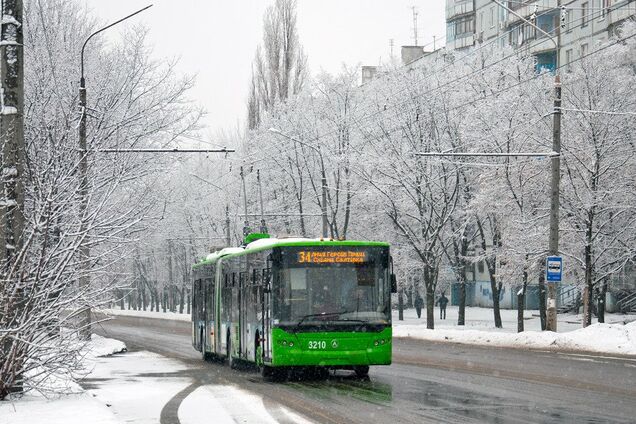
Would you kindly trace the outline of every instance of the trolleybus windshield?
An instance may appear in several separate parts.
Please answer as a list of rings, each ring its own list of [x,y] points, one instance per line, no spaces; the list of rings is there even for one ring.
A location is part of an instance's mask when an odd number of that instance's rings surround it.
[[[332,325],[360,323],[386,324],[390,323],[390,283],[388,277],[388,249],[380,247],[289,247],[281,249],[281,262],[278,273],[279,277],[274,291],[275,315],[281,324],[314,325],[328,323]]]

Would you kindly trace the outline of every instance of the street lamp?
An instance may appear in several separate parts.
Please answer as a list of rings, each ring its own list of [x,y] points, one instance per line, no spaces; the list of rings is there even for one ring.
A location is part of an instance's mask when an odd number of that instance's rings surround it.
[[[327,183],[324,162],[322,152],[320,147],[316,148],[316,147],[301,141],[286,134],[275,128],[269,128],[269,131],[273,133],[281,136],[298,143],[311,149],[317,152],[320,158],[321,170],[322,201],[321,209],[322,211],[322,237],[326,239],[328,236],[327,205]]]
[[[497,0],[491,0],[508,11],[549,38],[554,43],[556,56],[555,77],[554,88],[555,86],[555,93],[553,117],[553,147],[552,149],[555,154],[551,157],[551,197],[550,218],[549,241],[548,254],[554,256],[559,255],[559,220],[560,164],[561,142],[561,117],[562,113],[561,106],[561,84],[559,75],[560,51],[560,29],[557,29],[557,36],[556,41],[553,36],[522,16],[518,14]],[[547,330],[557,332],[556,284],[548,284],[548,298],[546,328]],[[557,8],[561,9],[561,0],[557,0]]]
[[[86,214],[88,207],[88,155],[86,135],[86,93],[84,73],[84,52],[87,44],[92,37],[137,14],[151,7],[151,4],[90,34],[83,44],[80,57],[80,75],[79,98],[80,114],[79,135],[80,160],[78,169],[80,178],[80,203],[79,207],[80,223],[80,235],[85,235],[86,239],[84,243],[80,246],[80,267],[81,271],[79,279],[80,290],[85,289],[89,286],[90,257],[90,248],[88,244],[88,236],[84,234],[87,232]],[[85,338],[89,338],[91,333],[91,308],[87,304],[80,316],[80,334]]]

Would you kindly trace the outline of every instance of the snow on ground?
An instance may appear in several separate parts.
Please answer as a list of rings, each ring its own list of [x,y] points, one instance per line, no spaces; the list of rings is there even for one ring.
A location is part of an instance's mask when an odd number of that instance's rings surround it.
[[[580,315],[558,315],[557,333],[540,331],[540,322],[537,311],[526,311],[524,318],[524,332],[517,334],[517,310],[501,310],[503,328],[495,329],[492,308],[466,308],[466,326],[457,326],[458,307],[448,307],[446,320],[439,320],[439,308],[435,308],[435,330],[426,329],[425,309],[422,313],[422,318],[418,319],[414,309],[404,310],[404,321],[399,321],[397,310],[393,315],[393,336],[398,337],[408,337],[417,339],[503,347],[595,352],[613,354],[636,355],[636,322],[625,324],[625,322],[636,318],[618,314],[606,314],[606,324],[595,324],[583,329]]]
[[[191,318],[190,314],[184,313],[183,314],[170,312],[142,311],[131,310],[113,309],[103,309],[98,311],[108,315],[115,316],[117,315],[122,316],[140,317],[149,318],[165,319],[170,320],[185,321],[190,322]]]
[[[184,399],[179,408],[178,415],[181,424],[200,424],[208,421],[210,417],[214,417],[214,424],[253,423],[274,423],[278,422],[264,406],[262,399],[258,396],[235,387],[218,385],[206,385],[198,388]],[[278,407],[275,415],[282,415],[286,422],[303,423],[310,423],[307,420],[283,407]]]
[[[106,405],[96,400],[86,393],[70,395],[65,395],[59,398],[50,400],[28,395],[17,401],[0,402],[0,424],[102,424],[116,424],[120,423]]]
[[[96,334],[91,334],[91,342],[85,347],[87,355],[92,358],[103,357],[127,351],[125,343],[115,339],[103,337]]]
[[[37,424],[41,423],[54,424],[82,424],[86,423],[103,424],[114,424],[119,422],[108,407],[88,394],[83,392],[80,386],[70,380],[51,377],[45,382],[48,387],[56,387],[64,393],[56,397],[46,398],[37,393],[31,393],[0,403],[0,424]],[[125,350],[125,344],[117,340],[105,338],[97,335],[93,335],[90,342],[86,345],[84,351],[88,362],[93,361],[102,356],[108,356]]]
[[[93,372],[81,383],[89,389],[89,393],[103,404],[111,405],[110,409],[120,422],[129,422],[142,424],[159,423],[162,407],[175,395],[192,383],[186,376],[179,376],[178,373],[188,369],[183,363],[152,353],[143,351],[96,359]]]
[[[422,318],[418,318],[414,309],[404,309],[404,321],[398,320],[398,310],[393,311],[394,337],[408,337],[426,340],[446,341],[469,344],[488,345],[503,347],[520,347],[559,350],[573,350],[617,354],[636,355],[636,337],[633,327],[623,325],[625,321],[636,320],[636,316],[617,314],[606,314],[606,324],[596,324],[582,330],[582,315],[562,314],[558,315],[558,334],[540,331],[539,310],[528,310],[524,312],[524,333],[517,334],[517,310],[501,309],[503,329],[494,328],[493,308],[466,307],[465,326],[457,326],[458,306],[448,306],[446,320],[439,320],[439,308],[435,307],[435,330],[426,330],[426,309],[422,310]],[[112,309],[103,310],[107,314],[190,321],[190,314],[184,314]]]

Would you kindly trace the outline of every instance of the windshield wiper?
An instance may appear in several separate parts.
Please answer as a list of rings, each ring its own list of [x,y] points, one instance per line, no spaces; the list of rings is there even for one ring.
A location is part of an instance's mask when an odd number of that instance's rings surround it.
[[[299,329],[301,324],[307,319],[309,318],[316,317],[324,317],[338,315],[348,312],[347,310],[343,311],[330,313],[322,312],[324,313],[315,314],[311,314],[303,316],[298,322],[294,328]]]

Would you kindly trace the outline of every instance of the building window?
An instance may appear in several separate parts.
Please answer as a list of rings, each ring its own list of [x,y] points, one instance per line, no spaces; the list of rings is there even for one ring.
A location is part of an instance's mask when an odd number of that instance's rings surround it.
[[[581,45],[581,57],[585,57],[587,55],[588,51],[588,44],[586,43]]]
[[[588,11],[589,7],[588,6],[588,2],[585,2],[581,4],[581,10],[582,14],[581,21],[581,27],[583,27],[587,26],[588,20]]]
[[[495,24],[494,15],[495,17],[495,6],[492,6],[490,9],[490,18],[489,25],[490,23],[490,28],[494,28]]]
[[[470,34],[474,33],[474,27],[475,23],[474,18],[470,16],[462,19],[460,19],[454,22],[454,34],[456,38],[461,38],[462,35],[466,34]]]
[[[566,70],[567,72],[571,72],[572,53],[573,53],[572,49],[568,49],[567,51],[566,49]]]
[[[483,261],[481,261],[477,263],[478,273],[484,273],[484,265]]]
[[[566,30],[567,32],[571,32],[572,28],[573,13],[569,10],[566,10]]]
[[[600,19],[598,20],[603,20],[608,12],[609,14],[609,9],[611,5],[611,0],[599,0],[600,8],[601,8],[600,15]]]

